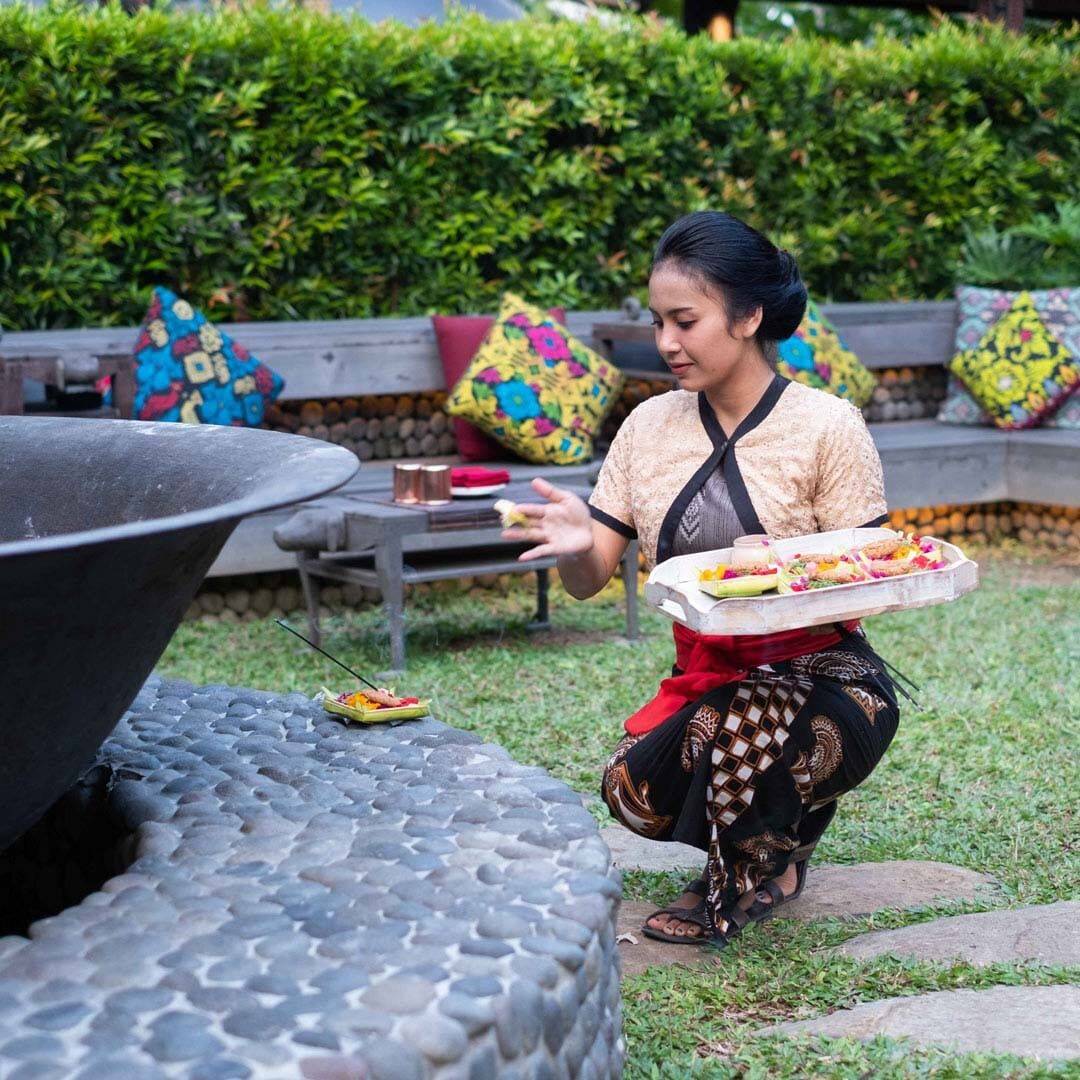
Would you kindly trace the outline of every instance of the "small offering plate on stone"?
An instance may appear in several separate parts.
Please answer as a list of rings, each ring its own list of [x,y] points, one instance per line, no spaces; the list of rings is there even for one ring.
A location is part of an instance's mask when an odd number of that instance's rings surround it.
[[[430,701],[411,698],[404,699],[405,703],[399,706],[367,706],[345,700],[350,695],[336,695],[324,686],[317,698],[326,712],[344,717],[357,722],[370,724],[423,718],[430,714]],[[363,696],[356,693],[353,698]]]

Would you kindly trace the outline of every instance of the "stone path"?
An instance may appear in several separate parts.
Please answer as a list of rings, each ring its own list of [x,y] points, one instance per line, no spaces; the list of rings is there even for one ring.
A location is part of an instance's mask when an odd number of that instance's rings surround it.
[[[1032,961],[1050,965],[1080,965],[1080,901],[1071,901],[1039,906],[949,917],[900,929],[867,933],[846,942],[834,951],[844,955],[860,958],[894,955],[930,961],[964,961],[979,966],[997,963]]]
[[[612,825],[600,829],[600,836],[607,844],[611,852],[613,865],[620,870],[637,870],[665,872],[686,870],[699,871],[704,863],[704,853],[689,845],[653,841],[637,835],[621,825]]]
[[[945,991],[868,1003],[815,1019],[772,1026],[757,1034],[809,1034],[866,1039],[881,1035],[964,1052],[999,1052],[1047,1060],[1080,1058],[1080,986],[1022,987]],[[837,954],[860,958],[894,955],[935,962],[965,961],[976,965],[1028,961],[1064,966],[1080,964],[1080,901],[1065,901],[1042,906],[947,917],[900,929],[862,934],[832,951]],[[991,876],[943,863],[910,860],[845,866],[811,866],[804,895],[785,908],[785,916],[802,920],[862,916],[890,908],[910,909],[947,901],[984,899],[998,888]],[[676,964],[704,967],[724,962],[722,953],[648,939],[639,928],[657,905],[647,901],[624,901],[617,925],[624,978],[652,968]],[[648,841],[617,825],[600,831],[618,868],[677,872],[696,876],[703,863],[703,853],[689,846]]]
[[[952,990],[867,1003],[812,1020],[782,1024],[760,1031],[760,1035],[785,1035],[808,1034],[869,1040],[878,1035],[909,1039],[920,1047],[940,1047],[962,1052],[997,1052],[1048,1060],[1080,1058],[1080,986],[1013,987],[1001,986],[983,990]]]
[[[811,866],[803,895],[785,908],[785,916],[806,921],[830,917],[852,917],[865,915],[889,908],[914,908],[948,901],[981,899],[996,890],[996,882],[988,875],[943,863],[910,860],[845,866]],[[640,837],[619,825],[602,828],[601,835],[610,848],[614,865],[623,871],[635,869],[686,873],[687,879],[701,870],[704,853],[685,845],[656,842]],[[658,905],[647,901],[625,901],[620,910],[618,930],[621,935],[632,935],[637,943],[625,939],[619,943],[624,975],[636,974],[651,966],[702,963],[703,955],[694,948],[654,941],[641,934],[640,926]]]
[[[946,901],[982,899],[996,890],[996,883],[990,875],[939,862],[914,860],[900,860],[880,863],[864,863],[847,866],[810,866],[806,888],[802,896],[785,909],[785,916],[805,920],[825,918],[862,916],[890,908],[908,909]],[[613,865],[624,871],[635,870],[686,872],[688,879],[702,870],[704,853],[688,845],[658,842],[640,837],[621,826],[610,826],[601,830],[601,836],[611,849]]]
[[[637,975],[651,967],[663,967],[675,964],[696,965],[710,958],[714,963],[718,955],[714,952],[695,947],[665,943],[648,938],[641,931],[641,927],[646,918],[656,910],[657,904],[648,902],[624,901],[621,905],[617,922],[618,947],[622,962],[622,977]]]

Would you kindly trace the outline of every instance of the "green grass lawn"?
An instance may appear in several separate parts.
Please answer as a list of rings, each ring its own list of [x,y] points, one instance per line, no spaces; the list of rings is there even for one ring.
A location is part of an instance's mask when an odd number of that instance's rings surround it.
[[[999,905],[1043,903],[1080,896],[1080,783],[1080,698],[1075,675],[1080,655],[1080,575],[1049,573],[1054,585],[1016,584],[1016,567],[1001,561],[987,568],[981,590],[955,604],[872,619],[866,627],[877,650],[922,687],[919,708],[905,708],[897,738],[881,766],[864,786],[846,798],[818,853],[822,862],[934,859],[993,873],[1004,887]],[[1017,966],[983,968],[828,958],[824,949],[866,929],[905,925],[944,913],[978,909],[970,905],[804,925],[780,919],[748,932],[704,969],[653,969],[623,983],[630,1077],[983,1077],[1077,1075],[1075,1071],[1006,1059],[910,1050],[898,1043],[749,1039],[750,1031],[774,1020],[806,1017],[863,1001],[933,989],[1078,980],[1080,972]],[[623,622],[617,587],[583,605],[553,589],[553,634],[529,635],[530,596],[523,587],[505,596],[428,595],[409,602],[409,671],[397,689],[432,695],[437,717],[503,745],[521,762],[542,765],[582,792],[595,794],[606,753],[619,737],[622,720],[652,693],[672,662],[669,623],[647,612],[642,642],[631,644],[617,636]],[[282,691],[341,686],[340,671],[270,622],[235,625],[187,623],[178,632],[159,666],[162,673],[203,683],[224,682]],[[362,673],[376,672],[389,661],[378,612],[334,617],[326,626],[326,647]],[[680,882],[665,875],[636,874],[625,880],[626,896],[667,902]]]

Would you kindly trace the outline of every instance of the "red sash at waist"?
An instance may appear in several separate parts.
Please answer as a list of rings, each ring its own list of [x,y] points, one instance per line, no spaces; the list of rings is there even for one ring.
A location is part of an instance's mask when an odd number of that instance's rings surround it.
[[[681,708],[717,687],[742,680],[752,668],[816,652],[838,643],[843,637],[833,626],[804,628],[765,635],[716,636],[700,635],[678,624],[673,624],[677,668],[683,673],[662,680],[655,696],[625,722],[625,730],[632,735],[645,734],[665,721]],[[858,622],[845,623],[845,629],[854,630]]]

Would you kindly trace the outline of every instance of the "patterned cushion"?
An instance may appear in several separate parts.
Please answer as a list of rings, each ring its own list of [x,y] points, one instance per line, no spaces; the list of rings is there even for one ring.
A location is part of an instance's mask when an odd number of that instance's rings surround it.
[[[492,316],[455,316],[433,315],[432,320],[446,387],[453,387],[460,379],[482,344],[494,320]],[[458,454],[465,461],[483,461],[498,460],[508,455],[506,449],[472,424],[456,417],[452,420]],[[548,313],[565,326],[567,316],[564,308],[550,308]]]
[[[153,298],[135,345],[136,373],[135,418],[142,420],[175,421],[257,427],[262,421],[265,407],[283,391],[284,379],[207,321],[202,313],[164,287],[155,288]]]
[[[793,336],[778,344],[779,360],[777,367],[780,374],[787,378],[850,400],[860,408],[869,401],[876,384],[875,376],[861,364],[853,352],[848,349],[834,327],[822,313],[816,302],[809,300],[803,320]]]
[[[958,353],[950,363],[950,371],[961,379],[976,401],[990,416],[996,425],[1003,428],[1023,428],[1033,426],[1063,403],[1080,382],[1080,363],[1044,324],[1029,293],[1021,292],[1005,314],[990,327],[975,347]]]
[[[452,415],[464,418],[531,463],[570,464],[591,458],[594,439],[621,389],[623,379],[618,369],[579,342],[549,314],[509,293],[503,297],[497,317],[473,360],[449,395],[447,410]]]
[[[1019,292],[960,285],[956,291],[959,318],[955,346],[957,352],[973,348],[996,321],[1011,308]],[[1080,288],[1059,288],[1048,290],[1032,290],[1029,295],[1044,324],[1074,357],[1080,355]],[[957,377],[950,374],[946,395],[938,414],[939,421],[958,424],[989,425],[994,421],[978,404]],[[1080,393],[1073,393],[1053,415],[1044,421],[1045,426],[1080,429]]]

